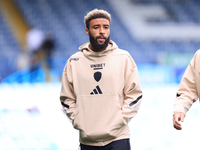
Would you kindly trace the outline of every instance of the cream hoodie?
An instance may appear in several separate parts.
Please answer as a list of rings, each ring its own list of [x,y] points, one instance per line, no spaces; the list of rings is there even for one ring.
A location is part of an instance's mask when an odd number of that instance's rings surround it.
[[[139,79],[137,67],[134,61],[128,52],[120,49],[117,46],[113,41],[110,41],[107,49],[101,52],[95,52],[89,49],[89,42],[79,47],[81,51],[76,53],[69,58],[64,69],[62,79],[62,85],[60,97],[60,100],[66,112],[68,117],[72,120],[74,128],[79,130],[80,134],[80,143],[87,145],[99,146],[103,146],[113,141],[130,137],[130,133],[128,123],[137,113],[141,103],[142,95],[141,87]]]
[[[200,50],[198,50],[195,54],[193,58],[187,68],[184,74],[180,83],[175,102],[174,106],[174,110],[173,114],[177,113],[178,112],[183,112],[185,115],[192,105],[200,96]]]

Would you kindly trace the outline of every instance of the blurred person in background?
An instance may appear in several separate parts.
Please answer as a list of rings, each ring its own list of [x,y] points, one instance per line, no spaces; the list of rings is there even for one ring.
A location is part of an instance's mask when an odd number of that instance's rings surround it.
[[[181,81],[178,89],[176,98],[174,106],[173,118],[173,122],[174,128],[178,130],[182,130],[181,122],[183,122],[186,115],[186,112],[189,111],[189,110],[193,103],[197,101],[197,100],[200,96],[200,76],[199,72],[200,68],[200,50],[198,50],[195,54],[188,66],[185,72]]]
[[[42,49],[44,54],[45,64],[46,68],[48,69],[52,68],[52,60],[51,62],[52,58],[52,55],[55,49],[55,41],[51,32],[48,32],[46,35],[42,45]]]
[[[136,115],[140,107],[142,96],[142,92],[137,67],[131,55],[126,51],[118,48],[118,47],[114,41],[110,40],[110,30],[111,16],[107,11],[94,9],[85,16],[86,33],[91,41],[79,47],[80,51],[71,56],[68,60],[63,71],[62,82],[62,86],[60,96],[61,103],[68,117],[70,118],[75,129],[79,130],[80,137],[79,138],[81,150],[130,150],[130,131],[128,125],[129,121]]]
[[[40,31],[42,30],[35,28],[37,27],[31,27],[29,31],[27,32],[26,37],[27,48],[29,60],[29,68],[30,68],[29,70],[31,74],[31,80],[32,80],[37,76],[37,72],[36,72],[33,71],[38,71],[37,70],[39,67],[39,52],[41,48],[44,41],[45,36],[43,32],[44,31]],[[34,73],[33,73],[31,72],[35,72]]]

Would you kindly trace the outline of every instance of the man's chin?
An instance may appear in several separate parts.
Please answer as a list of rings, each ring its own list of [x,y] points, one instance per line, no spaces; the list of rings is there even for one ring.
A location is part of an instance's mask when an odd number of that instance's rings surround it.
[[[100,40],[98,39],[96,40],[99,45],[100,43],[100,45],[105,43],[106,40],[104,39],[105,40]]]
[[[98,42],[99,45],[102,45],[106,42]]]

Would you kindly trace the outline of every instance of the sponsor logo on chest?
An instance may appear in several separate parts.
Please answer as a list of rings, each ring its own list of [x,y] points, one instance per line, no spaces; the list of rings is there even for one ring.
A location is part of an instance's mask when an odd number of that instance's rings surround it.
[[[90,66],[93,70],[97,70],[102,69],[105,67],[105,63],[102,63],[98,64],[91,64]]]

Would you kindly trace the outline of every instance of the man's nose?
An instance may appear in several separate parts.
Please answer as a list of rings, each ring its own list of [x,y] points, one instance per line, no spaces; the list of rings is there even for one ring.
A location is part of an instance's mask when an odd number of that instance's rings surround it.
[[[104,34],[105,32],[104,28],[102,26],[100,29],[100,34]]]

